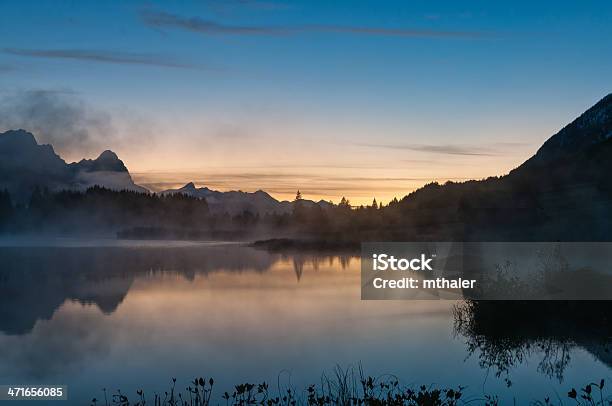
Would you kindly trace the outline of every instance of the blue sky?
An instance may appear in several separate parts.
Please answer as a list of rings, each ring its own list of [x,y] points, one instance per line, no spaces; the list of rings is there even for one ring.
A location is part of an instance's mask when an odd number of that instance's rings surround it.
[[[9,110],[0,126],[28,125],[39,131],[40,140],[64,146],[57,150],[70,161],[108,147],[116,150],[136,175],[157,188],[194,179],[221,188],[268,189],[284,198],[298,186],[314,196],[336,199],[345,194],[357,201],[402,194],[430,180],[473,178],[502,174],[526,159],[544,140],[610,91],[612,64],[612,3],[603,1],[547,2],[437,1],[350,1],[212,0],[165,2],[33,1],[0,1],[0,105]],[[53,102],[78,107],[81,127],[93,123],[85,142],[78,144],[58,139],[72,134],[45,134],[45,116],[33,123],[14,111],[17,104],[28,111],[28,92],[45,92]],[[110,124],[96,127],[102,119]]]

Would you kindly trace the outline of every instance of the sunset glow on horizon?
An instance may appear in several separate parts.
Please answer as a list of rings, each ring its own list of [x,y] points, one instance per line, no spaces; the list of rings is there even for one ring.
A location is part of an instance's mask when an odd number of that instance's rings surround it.
[[[430,182],[460,181],[504,175],[534,154],[544,141],[605,95],[612,63],[610,43],[599,39],[611,37],[612,5],[602,1],[594,17],[591,5],[558,1],[553,8],[522,1],[503,4],[476,1],[462,2],[343,1],[337,2],[209,0],[176,4],[158,1],[100,2],[7,2],[0,6],[0,131],[21,127],[35,134],[40,143],[50,144],[68,162],[94,157],[110,148],[125,162],[135,181],[154,191],[180,187],[189,182],[216,190],[264,191],[281,200],[292,200],[298,188],[306,199],[339,201],[343,195],[356,205],[399,198]],[[595,64],[565,63],[590,59]],[[25,15],[36,24],[20,24]]]

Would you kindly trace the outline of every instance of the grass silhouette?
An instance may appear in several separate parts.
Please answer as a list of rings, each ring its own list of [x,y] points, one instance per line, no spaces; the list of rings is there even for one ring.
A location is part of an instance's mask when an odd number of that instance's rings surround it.
[[[104,400],[92,399],[92,406],[204,406],[217,405],[236,406],[261,405],[296,406],[300,405],[313,406],[339,405],[344,406],[354,405],[375,406],[447,406],[474,405],[497,406],[502,404],[496,395],[485,394],[480,397],[466,397],[465,387],[459,386],[454,388],[438,387],[434,385],[414,387],[402,385],[397,377],[390,375],[385,375],[375,378],[364,374],[363,368],[359,365],[358,369],[351,367],[344,369],[337,365],[331,375],[323,374],[320,383],[310,385],[300,392],[292,388],[284,388],[279,384],[277,390],[272,390],[266,381],[259,384],[245,383],[236,385],[230,390],[213,396],[215,385],[214,379],[196,378],[182,391],[176,389],[176,378],[173,378],[170,388],[162,394],[155,393],[148,399],[143,390],[136,391],[136,395],[131,399],[119,390],[109,396],[104,389]],[[579,390],[572,388],[568,391],[566,401],[557,396],[556,401],[547,396],[544,400],[535,400],[530,404],[543,406],[562,405],[599,406],[612,406],[612,397],[604,395],[605,383],[603,379],[596,383],[589,383]]]

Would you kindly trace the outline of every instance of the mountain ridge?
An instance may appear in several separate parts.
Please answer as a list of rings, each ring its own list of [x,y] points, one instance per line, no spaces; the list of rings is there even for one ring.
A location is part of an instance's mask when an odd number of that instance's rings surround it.
[[[68,163],[57,154],[51,145],[45,144],[38,144],[34,135],[26,130],[18,129],[0,133],[0,189],[6,189],[18,201],[27,201],[35,188],[45,188],[51,191],[70,190],[83,190],[96,185],[115,190],[129,190],[146,193],[148,190],[134,183],[128,170],[115,153],[109,150],[103,152],[95,159],[84,159],[78,162]]]
[[[96,185],[117,191],[127,190],[145,193],[151,193],[146,188],[135,184],[124,162],[112,150],[105,150],[96,159],[83,159],[77,162],[67,163],[49,144],[38,144],[34,135],[26,130],[18,129],[0,133],[0,190],[6,189],[17,202],[27,202],[34,190],[40,188],[55,192],[63,190],[85,190]],[[157,194],[164,195],[179,193],[198,198],[206,199],[212,212],[234,215],[248,212],[261,215],[274,213],[287,214],[293,212],[294,202],[277,200],[268,193],[260,189],[254,192],[247,192],[232,190],[223,192],[204,187],[197,188],[192,181],[181,188],[165,190]],[[302,204],[306,207],[317,205],[324,207],[332,206],[329,202],[321,201],[301,200]]]
[[[548,139],[532,157],[505,175],[463,182],[431,183],[411,193],[400,200],[396,211],[401,220],[401,229],[414,230],[408,238],[430,239],[434,241],[459,240],[470,241],[610,241],[612,237],[612,219],[608,214],[612,207],[612,139],[609,135],[612,125],[612,95],[608,95]]]
[[[530,158],[522,165],[518,169],[522,166],[542,165],[550,162],[556,159],[572,155],[590,146],[604,141],[612,137],[612,92],[608,94],[559,131],[547,139],[531,158]]]
[[[518,202],[523,205],[534,205],[536,200],[534,196],[563,182],[573,183],[579,182],[595,184],[600,188],[607,188],[605,181],[589,159],[596,159],[599,166],[608,170],[607,155],[612,154],[610,146],[612,138],[612,93],[609,93],[579,116],[545,141],[533,156],[504,176],[458,183],[449,182],[453,187],[426,185],[403,197],[401,201],[408,206],[433,204],[453,206],[448,202],[443,202],[455,193],[448,190],[480,190],[473,196],[465,196],[457,200],[456,205],[471,202],[487,190],[503,190],[506,194],[512,188],[514,195],[521,194],[520,200],[501,201],[488,196],[488,205],[497,204],[500,208]],[[35,187],[45,187],[52,191],[67,189],[82,190],[97,184],[115,190],[149,191],[134,183],[126,166],[113,151],[106,150],[95,159],[86,159],[68,164],[56,153],[51,145],[38,145],[34,135],[24,130],[11,130],[0,134],[0,190],[5,188],[22,200],[27,199]],[[246,211],[262,215],[270,213],[291,214],[296,206],[295,202],[277,200],[265,191],[246,192],[235,190],[222,192],[205,187],[197,188],[194,182],[190,182],[179,188],[160,191],[158,195],[184,194],[188,196],[206,199],[212,213],[241,214]],[[330,207],[334,205],[324,201],[300,200],[302,207]]]
[[[260,189],[254,192],[246,192],[239,190],[232,190],[224,192],[213,190],[207,187],[197,188],[194,182],[190,182],[180,188],[176,189],[169,189],[158,193],[162,195],[181,194],[193,197],[204,198],[207,202],[211,211],[218,213],[239,214],[246,211],[260,215],[276,213],[278,214],[291,213],[295,206],[295,202],[277,200],[268,193]],[[333,204],[321,200],[317,202],[311,200],[303,199],[299,201],[306,207],[311,207],[318,205],[323,208],[331,206]]]

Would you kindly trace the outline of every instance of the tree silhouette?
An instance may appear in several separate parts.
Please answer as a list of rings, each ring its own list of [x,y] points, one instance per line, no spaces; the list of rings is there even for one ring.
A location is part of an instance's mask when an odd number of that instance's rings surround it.
[[[305,209],[303,200],[301,192],[298,189],[295,199],[293,203],[292,213],[293,221],[298,224],[305,224],[307,221],[307,214]]]

